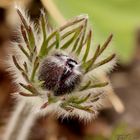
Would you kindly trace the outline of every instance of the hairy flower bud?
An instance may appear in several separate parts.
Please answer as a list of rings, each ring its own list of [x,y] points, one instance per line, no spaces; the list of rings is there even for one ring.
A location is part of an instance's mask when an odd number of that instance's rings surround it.
[[[61,53],[60,54],[56,53],[56,54],[46,57],[41,64],[39,71],[39,79],[40,81],[44,81],[44,83],[43,87],[47,89],[48,90],[52,90],[55,96],[56,95],[62,95],[66,93],[70,93],[80,84],[82,72],[81,74],[80,69],[78,63],[73,59],[68,56]]]
[[[91,50],[92,40],[92,30],[88,28],[88,21],[87,16],[79,16],[75,18],[70,20],[64,25],[57,29],[49,31],[48,27],[48,23],[46,20],[46,15],[43,11],[41,14],[40,23],[37,31],[34,25],[26,15],[23,11],[17,8],[17,12],[21,20],[21,29],[19,34],[22,41],[20,42],[13,43],[13,48],[16,48],[16,53],[11,58],[8,65],[11,65],[11,70],[14,74],[15,81],[19,86],[19,93],[16,97],[20,100],[27,102],[30,107],[32,111],[37,112],[40,114],[55,113],[58,117],[77,116],[82,119],[89,120],[97,115],[98,110],[101,106],[102,100],[104,99],[102,95],[106,93],[106,88],[109,83],[108,81],[103,81],[99,79],[98,75],[104,74],[111,70],[115,62],[115,54],[105,54],[105,50],[106,50],[112,38],[111,34],[102,46],[99,45],[96,49]]]

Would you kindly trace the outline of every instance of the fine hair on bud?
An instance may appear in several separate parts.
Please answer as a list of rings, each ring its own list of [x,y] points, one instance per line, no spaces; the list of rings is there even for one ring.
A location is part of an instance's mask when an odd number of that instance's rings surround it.
[[[92,30],[88,24],[88,16],[81,15],[69,20],[63,25],[55,29],[50,29],[50,24],[48,20],[44,11],[40,15],[38,28],[35,25],[35,23],[31,22],[24,12],[24,11],[17,7],[17,14],[20,20],[20,28],[18,31],[21,39],[23,40],[20,42],[13,43],[13,47],[16,53],[12,55],[8,61],[10,65],[10,72],[14,73],[14,77],[15,81],[19,88],[18,94],[14,95],[17,99],[25,102],[30,106],[31,110],[39,116],[45,115],[49,113],[55,113],[57,117],[61,117],[76,116],[79,118],[87,121],[95,118],[98,113],[98,110],[103,107],[102,100],[107,97],[102,95],[107,95],[106,89],[108,88],[110,81],[104,81],[98,77],[100,76],[98,75],[105,74],[110,71],[111,71],[116,61],[116,55],[113,53],[106,53],[108,49],[113,36],[112,33],[107,39],[103,45],[99,45],[94,47],[92,43]]]

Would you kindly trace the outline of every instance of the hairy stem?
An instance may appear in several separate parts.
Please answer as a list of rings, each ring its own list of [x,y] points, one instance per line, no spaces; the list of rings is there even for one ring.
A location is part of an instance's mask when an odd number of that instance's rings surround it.
[[[17,140],[27,140],[31,129],[34,124],[35,121],[37,117],[37,114],[36,114],[32,112],[28,113],[28,115],[26,116],[26,120],[24,122],[19,134],[17,137]]]
[[[15,132],[19,131],[19,127],[21,126],[21,122],[20,124],[21,120],[19,123],[19,119],[23,119],[19,117],[21,116],[23,109],[24,111],[25,103],[24,101],[20,101],[22,102],[18,102],[14,111],[12,117],[11,117],[7,127],[6,132],[4,135],[4,136],[3,140],[16,140],[16,137],[17,133]]]
[[[24,102],[26,101],[19,101],[16,105],[16,107],[11,118],[10,119],[7,127],[6,132],[3,137],[3,140],[26,140],[27,137],[30,131],[29,131],[34,123],[34,121],[36,117],[32,112],[31,114],[31,108],[29,108],[29,106]],[[22,139],[21,137],[22,135]]]

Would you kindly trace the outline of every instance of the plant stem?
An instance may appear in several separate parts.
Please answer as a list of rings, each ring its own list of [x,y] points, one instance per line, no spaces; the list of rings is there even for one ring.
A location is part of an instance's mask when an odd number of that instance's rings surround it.
[[[22,126],[18,136],[17,135],[17,140],[27,140],[31,129],[34,124],[35,121],[37,117],[37,114],[33,113],[34,112],[29,112],[28,115],[27,115],[25,120]]]
[[[16,140],[17,135],[20,130],[20,126],[21,128],[23,117],[26,115],[23,115],[23,111],[25,107],[25,104],[27,104],[23,101],[21,101],[17,103],[16,106],[16,107],[13,113],[12,117],[11,117],[7,127],[6,132],[4,135],[3,140]]]
[[[31,107],[29,107],[29,106],[26,102],[22,100],[22,101],[20,100],[16,105],[16,107],[13,113],[12,117],[11,117],[7,127],[6,132],[4,135],[3,140],[27,140],[28,137],[30,132],[31,128],[33,125],[35,121],[37,116],[38,116],[36,112],[36,114],[32,112],[31,111]]]

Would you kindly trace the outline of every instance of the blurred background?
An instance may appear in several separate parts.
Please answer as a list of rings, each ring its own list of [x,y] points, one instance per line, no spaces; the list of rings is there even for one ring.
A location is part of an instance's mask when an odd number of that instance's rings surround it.
[[[94,45],[104,42],[111,32],[114,34],[112,45],[117,53],[119,60],[118,65],[115,69],[109,76],[111,80],[114,91],[121,100],[124,105],[125,109],[122,113],[117,112],[113,107],[109,107],[101,111],[97,119],[96,119],[91,122],[86,124],[79,121],[76,118],[63,120],[60,119],[56,120],[55,117],[49,116],[42,118],[38,119],[36,123],[32,129],[28,140],[140,140],[140,103],[139,105],[140,97],[140,1],[138,0],[77,0],[18,0],[18,4],[20,4],[28,10],[32,20],[37,22],[40,14],[40,9],[43,8],[47,11],[50,22],[56,27],[64,22],[68,19],[81,14],[88,14],[89,18],[90,24],[93,30],[93,39]],[[6,58],[7,54],[9,53],[10,41],[16,39],[16,34],[15,30],[18,22],[14,8],[15,0],[0,0],[0,137],[6,131],[5,128],[6,124],[8,121],[15,103],[9,94],[17,90],[12,83],[12,79],[9,74],[6,70],[5,64],[3,62]]]

